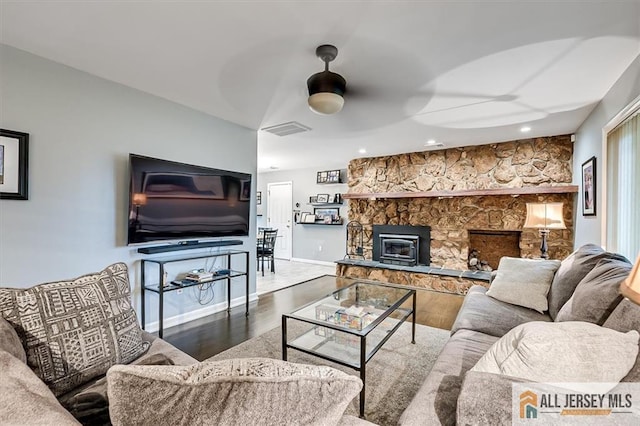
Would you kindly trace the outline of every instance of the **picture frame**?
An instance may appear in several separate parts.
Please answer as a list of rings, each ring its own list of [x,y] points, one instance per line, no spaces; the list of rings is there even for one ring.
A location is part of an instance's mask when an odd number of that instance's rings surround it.
[[[316,219],[316,215],[310,212],[303,212],[301,218],[301,223],[315,223]]]
[[[24,200],[28,200],[28,150],[29,134],[5,129],[0,129],[0,199]]]
[[[241,189],[239,199],[241,201],[249,201],[250,199],[251,187],[251,180],[242,180],[241,183]]]
[[[582,212],[583,216],[596,216],[596,199],[597,195],[596,184],[597,180],[596,167],[596,157],[593,156],[582,164]]]
[[[317,202],[320,203],[328,203],[329,201],[329,194],[317,194]]]
[[[321,221],[324,223],[330,223],[334,222],[338,220],[340,216],[339,208],[314,208],[314,215],[316,219]],[[330,222],[325,222],[326,217],[330,217]]]
[[[256,203],[257,205],[261,205],[262,203],[262,195],[261,191],[257,191],[256,196]]]
[[[309,203],[311,204],[319,202],[317,200],[317,196],[310,196],[309,199]]]
[[[336,183],[341,183],[341,173],[339,169],[333,170],[321,171],[317,172],[317,182],[315,182],[319,184]]]

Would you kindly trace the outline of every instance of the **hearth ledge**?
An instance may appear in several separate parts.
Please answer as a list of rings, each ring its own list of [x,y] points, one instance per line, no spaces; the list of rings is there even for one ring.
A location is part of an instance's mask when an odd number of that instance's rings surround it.
[[[420,265],[416,266],[408,266],[388,264],[369,260],[345,259],[335,261],[337,264],[372,268],[385,269],[389,270],[440,276],[449,277],[462,278],[486,282],[490,282],[491,272],[483,271],[458,270],[429,266]]]

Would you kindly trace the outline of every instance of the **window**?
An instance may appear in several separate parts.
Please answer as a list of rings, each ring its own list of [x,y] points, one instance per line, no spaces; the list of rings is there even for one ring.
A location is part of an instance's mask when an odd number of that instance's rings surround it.
[[[609,250],[618,252],[624,255],[633,262],[640,251],[640,110],[636,109],[629,117],[607,134],[607,203],[606,243]]]

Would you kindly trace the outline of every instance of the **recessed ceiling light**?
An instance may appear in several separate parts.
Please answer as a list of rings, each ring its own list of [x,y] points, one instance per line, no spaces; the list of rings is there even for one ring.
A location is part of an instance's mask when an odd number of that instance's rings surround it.
[[[358,152],[361,154],[365,154],[367,152],[365,148],[360,148]]]
[[[427,139],[426,145],[435,145],[437,143],[436,140],[432,139],[428,140]]]
[[[521,127],[520,131],[524,133],[529,132],[531,129],[532,128],[528,126],[525,126]]]

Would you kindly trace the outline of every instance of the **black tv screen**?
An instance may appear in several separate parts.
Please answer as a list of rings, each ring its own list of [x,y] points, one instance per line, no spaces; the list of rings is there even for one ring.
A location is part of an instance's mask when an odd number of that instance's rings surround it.
[[[128,225],[128,244],[132,244],[171,240],[190,240],[194,239],[233,236],[247,236],[249,231],[250,198],[251,192],[251,174],[222,170],[130,154],[130,183]]]

